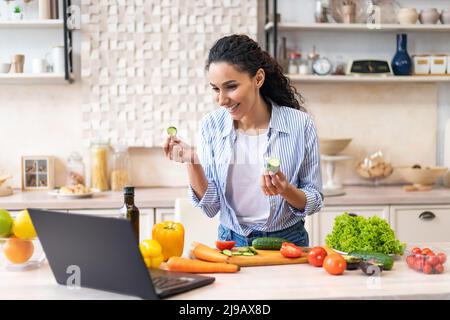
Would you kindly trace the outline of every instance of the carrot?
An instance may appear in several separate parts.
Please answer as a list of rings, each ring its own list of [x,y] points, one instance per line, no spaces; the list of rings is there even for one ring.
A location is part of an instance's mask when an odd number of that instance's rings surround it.
[[[173,256],[167,262],[167,268],[171,271],[183,272],[192,273],[233,273],[239,271],[240,269],[239,265],[225,263],[209,262],[184,258]]]
[[[225,255],[214,249],[203,244],[197,242],[193,242],[192,247],[191,253],[195,258],[206,261],[213,262],[217,262],[226,263],[229,257]]]
[[[321,247],[324,249],[326,250],[324,251],[326,251],[328,255],[333,254],[337,254],[341,255],[329,247],[325,245]]]

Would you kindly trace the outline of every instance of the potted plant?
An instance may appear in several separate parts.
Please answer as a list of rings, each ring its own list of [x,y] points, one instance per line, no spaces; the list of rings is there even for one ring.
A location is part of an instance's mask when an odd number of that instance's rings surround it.
[[[19,6],[16,6],[13,11],[12,16],[12,20],[18,21],[16,20],[21,20],[23,19],[23,15],[22,10]]]

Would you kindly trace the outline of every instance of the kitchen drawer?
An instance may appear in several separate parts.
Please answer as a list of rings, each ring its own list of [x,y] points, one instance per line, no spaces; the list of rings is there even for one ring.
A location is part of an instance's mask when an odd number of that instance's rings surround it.
[[[421,207],[413,206],[391,206],[391,223],[395,229],[397,238],[403,242],[446,242],[450,241],[450,206],[425,206]]]
[[[310,233],[310,244],[315,246],[320,245],[325,245],[325,239],[328,234],[332,231],[334,224],[336,216],[343,214],[345,212],[354,213],[366,217],[377,216],[386,220],[389,222],[389,206],[357,206],[335,207],[331,206],[323,208],[320,212],[313,215],[312,230],[312,237]]]

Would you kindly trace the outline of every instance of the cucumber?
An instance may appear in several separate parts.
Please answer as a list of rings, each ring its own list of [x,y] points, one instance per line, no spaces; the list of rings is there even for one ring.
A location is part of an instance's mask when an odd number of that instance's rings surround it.
[[[252,245],[255,249],[270,250],[279,250],[281,247],[283,242],[289,242],[291,241],[282,238],[270,237],[263,237],[261,238],[257,238],[252,241]]]
[[[377,253],[359,250],[358,251],[354,251],[349,253],[349,255],[353,256],[358,257],[365,261],[372,261],[376,263],[382,264],[384,268],[384,270],[391,270],[393,266],[394,262],[393,258],[385,254],[381,253]]]
[[[232,256],[232,252],[229,250],[223,250],[222,252],[223,254],[228,256]]]
[[[173,126],[172,126],[167,129],[167,133],[171,136],[176,136],[177,132],[177,128]]]
[[[280,160],[277,158],[273,157],[269,159],[267,165],[267,170],[274,174],[278,172],[279,170],[280,164]]]

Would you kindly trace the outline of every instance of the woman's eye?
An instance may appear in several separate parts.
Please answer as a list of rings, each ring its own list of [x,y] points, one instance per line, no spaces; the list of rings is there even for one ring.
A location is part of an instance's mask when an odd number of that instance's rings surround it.
[[[220,90],[216,87],[212,87],[212,90],[216,92],[217,92]]]
[[[229,90],[233,90],[237,88],[237,86],[235,85],[231,85],[233,86],[228,86],[227,89]]]

